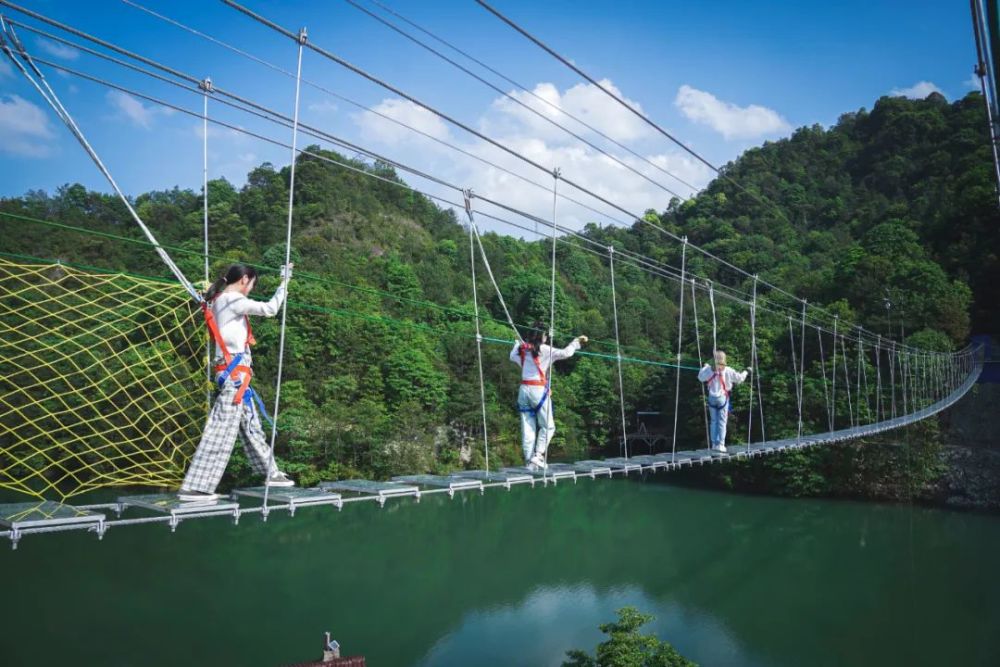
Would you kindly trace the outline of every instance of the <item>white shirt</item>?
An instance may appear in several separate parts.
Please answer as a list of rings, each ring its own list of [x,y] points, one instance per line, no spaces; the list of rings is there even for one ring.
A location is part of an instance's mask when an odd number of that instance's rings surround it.
[[[562,349],[557,349],[545,344],[541,344],[538,356],[539,362],[547,378],[551,365],[555,361],[566,359],[572,356],[580,347],[579,341],[575,338],[569,345]],[[529,349],[525,351],[523,366],[521,360],[520,351],[520,342],[514,345],[509,357],[512,362],[522,367],[522,381],[529,380],[540,380],[541,376]]]
[[[248,330],[246,316],[250,315],[266,317],[272,317],[277,314],[286,295],[286,283],[283,282],[269,301],[265,302],[251,299],[236,291],[221,292],[212,302],[212,309],[219,331],[229,353],[233,355],[247,352]],[[221,349],[216,343],[216,358],[225,358]],[[243,359],[245,364],[250,359]]]
[[[727,392],[732,390],[734,386],[744,383],[749,371],[738,372],[727,366],[723,368],[721,372],[717,373],[709,364],[705,364],[698,374],[698,380],[702,382],[708,382],[708,391],[710,396],[717,397],[725,397]],[[724,390],[719,376],[726,386]]]

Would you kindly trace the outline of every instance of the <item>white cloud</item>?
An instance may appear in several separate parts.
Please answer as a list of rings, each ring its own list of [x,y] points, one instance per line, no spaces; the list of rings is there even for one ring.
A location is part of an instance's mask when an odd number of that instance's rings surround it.
[[[52,153],[51,141],[55,137],[46,114],[41,108],[15,94],[0,98],[0,151],[19,156],[42,158]]]
[[[974,73],[971,74],[969,79],[964,82],[964,86],[972,89],[979,90],[981,89],[981,85],[979,76]]]
[[[921,81],[911,86],[903,89],[895,88],[890,91],[890,95],[895,96],[901,96],[916,99],[923,99],[932,93],[937,93],[944,95],[943,91],[934,83],[926,81]]]
[[[447,139],[450,133],[448,127],[443,120],[429,111],[407,100],[389,98],[373,108],[376,112],[410,126],[438,139]],[[361,112],[352,116],[359,126],[365,139],[380,142],[387,145],[392,145],[411,140],[415,137],[426,143],[427,139],[415,135],[408,129],[377,115],[365,112]]]
[[[680,87],[674,102],[676,107],[689,119],[697,123],[704,124],[723,135],[727,139],[748,139],[788,132],[791,128],[788,122],[777,112],[769,108],[754,104],[743,107],[719,99],[710,93],[696,89],[686,84]]]
[[[523,161],[490,144],[460,132],[452,133],[442,121],[425,110],[401,99],[386,99],[377,109],[498,166],[491,166],[366,112],[352,116],[367,144],[401,162],[422,169],[456,185],[470,188],[484,196],[505,202],[545,220],[551,219],[553,178],[525,165]],[[503,97],[485,108],[478,119],[469,123],[488,131],[490,137],[545,167],[559,167],[568,179],[641,215],[648,208],[663,210],[673,196],[600,152],[578,142]],[[533,87],[535,93],[587,117],[587,121],[623,142],[640,137],[647,131],[637,126],[640,121],[592,86],[578,86],[562,91],[545,82]],[[714,176],[709,169],[678,149],[656,154],[637,151],[646,156],[645,160],[619,150],[609,151],[617,160],[682,195],[690,195],[692,190],[656,169],[665,169],[700,188]],[[597,214],[562,198],[557,205],[560,224],[577,230],[590,221],[608,225],[616,219],[630,225],[629,216],[613,210],[561,182],[559,192],[589,204],[607,214]],[[400,174],[415,187],[456,200],[456,193],[408,174]],[[483,227],[517,235],[523,232],[482,217]],[[497,210],[491,212],[506,219],[518,221],[515,214]],[[547,113],[563,122],[567,120],[560,111],[548,107]],[[520,218],[519,223],[532,229],[535,223]],[[604,96],[612,106],[603,104],[596,95]],[[488,205],[481,201],[476,205],[488,210]],[[616,119],[625,125],[615,126]]]
[[[47,54],[60,59],[67,60],[75,60],[79,58],[79,51],[71,47],[45,39],[39,38],[35,41],[38,47]]]
[[[0,79],[13,76],[13,69],[11,65],[4,59],[0,61]]]
[[[334,103],[328,100],[324,100],[323,102],[310,104],[307,107],[308,110],[320,115],[332,115],[338,111],[338,106]]]
[[[577,140],[554,125],[551,121],[567,126],[577,134],[592,139],[594,132],[573,120],[571,116],[622,143],[630,142],[650,136],[652,131],[644,121],[621,107],[620,103],[612,99],[595,85],[580,83],[561,93],[556,86],[550,83],[538,83],[530,93],[523,91],[513,91],[509,93],[517,102],[507,97],[498,98],[493,104],[494,109],[502,113],[500,118],[486,118],[484,129],[493,130],[504,128],[497,126],[504,122],[521,124],[550,141],[573,142]],[[625,98],[620,91],[610,80],[604,79],[599,83],[642,114],[642,109],[638,102]]]
[[[135,125],[147,129],[151,128],[156,116],[171,116],[175,113],[172,109],[147,106],[133,96],[113,89],[106,94],[106,98],[116,112],[116,116],[126,119]]]
[[[210,122],[208,125],[208,135],[210,146],[213,140],[225,139],[236,144],[241,144],[246,143],[248,139],[248,135],[233,129],[216,125]],[[191,126],[191,130],[198,139],[204,139],[204,127],[202,121],[195,121]],[[242,126],[236,126],[242,128]]]

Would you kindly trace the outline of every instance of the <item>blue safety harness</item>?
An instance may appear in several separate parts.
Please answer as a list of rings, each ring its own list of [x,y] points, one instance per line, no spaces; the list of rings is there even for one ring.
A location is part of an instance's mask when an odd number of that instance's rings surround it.
[[[255,403],[263,419],[271,426],[273,426],[273,422],[266,409],[263,401],[249,384],[242,393],[242,403],[246,406],[252,408]],[[225,383],[239,366],[242,359],[243,353],[239,353],[234,356],[226,367],[219,375],[217,379],[218,387],[220,391],[224,388]],[[242,381],[240,380],[234,380],[235,387],[241,387]]]

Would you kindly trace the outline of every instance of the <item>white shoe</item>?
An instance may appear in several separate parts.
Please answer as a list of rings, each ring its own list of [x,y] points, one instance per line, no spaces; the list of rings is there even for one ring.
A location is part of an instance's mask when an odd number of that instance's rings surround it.
[[[727,453],[727,450],[725,444],[721,444],[716,448],[719,452],[723,453]]]
[[[178,492],[177,499],[183,502],[204,502],[215,501],[219,499],[219,495],[215,493],[210,493],[198,491],[192,491],[183,489]]]
[[[530,463],[535,465],[538,469],[543,470],[547,469],[547,464],[543,458],[540,454],[536,454],[530,459]]]
[[[539,468],[533,461],[529,460],[524,466],[528,471],[533,472],[537,471],[540,469]]]
[[[275,471],[266,479],[266,486],[271,487],[292,487],[296,484],[281,471]]]

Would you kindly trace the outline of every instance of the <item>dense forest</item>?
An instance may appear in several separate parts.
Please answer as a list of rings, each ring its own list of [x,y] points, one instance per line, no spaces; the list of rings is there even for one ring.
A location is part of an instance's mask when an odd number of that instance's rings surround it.
[[[1000,223],[982,98],[976,92],[951,104],[936,93],[923,100],[882,97],[872,109],[844,114],[832,128],[812,126],[744,153],[698,196],[645,214],[650,221],[850,322],[933,350],[963,347],[971,333],[999,332]],[[315,147],[310,149],[385,178],[380,181],[305,155],[297,161],[293,246],[297,272],[291,289],[278,457],[301,484],[356,475],[381,477],[483,465],[483,447],[467,233],[453,213],[393,183],[402,181],[389,166],[364,164]],[[553,459],[617,452],[621,433],[608,261],[568,241],[557,248],[557,344],[583,332],[595,340],[587,352],[557,367],[553,392],[558,425]],[[36,191],[0,203],[0,223],[0,252],[160,277],[169,276],[149,246],[31,221],[40,220],[138,240],[140,236],[120,201],[70,184],[52,195]],[[732,468],[723,481],[793,494],[824,493],[891,495],[924,484],[938,474],[936,424],[911,428],[903,467],[899,448],[866,443],[795,454]],[[637,428],[637,411],[659,411],[664,424],[674,419],[679,284],[624,262],[615,270],[624,356],[624,392],[629,430]],[[222,179],[208,183],[212,272],[238,260],[275,269],[282,262],[290,170],[263,163],[239,190]],[[518,461],[517,370],[507,359],[511,334],[490,284],[480,270],[487,411],[492,463]],[[548,244],[490,233],[482,241],[514,319],[520,326],[548,316]],[[797,422],[792,351],[785,314],[765,310],[758,313],[757,332],[767,436],[794,434]],[[202,197],[191,190],[174,189],[135,196],[138,211],[190,278],[201,277]],[[678,450],[704,441],[702,397],[693,371],[711,348],[709,305],[701,293],[686,303],[679,405]],[[588,224],[584,236],[680,267],[680,244],[638,220],[631,228]],[[719,342],[739,368],[750,363],[749,313],[744,303],[718,300]],[[806,340],[805,431],[827,429],[815,335]],[[278,327],[270,320],[256,326],[255,384],[265,399],[272,399]],[[750,293],[747,279],[702,256],[689,255],[687,269],[737,293]],[[735,431],[745,438],[748,397],[740,390]],[[238,451],[230,482],[244,481],[250,470]],[[267,295],[277,282],[273,270],[262,279],[258,296]],[[189,437],[195,442],[202,422],[195,421]],[[194,356],[191,376],[198,377],[200,358]]]

